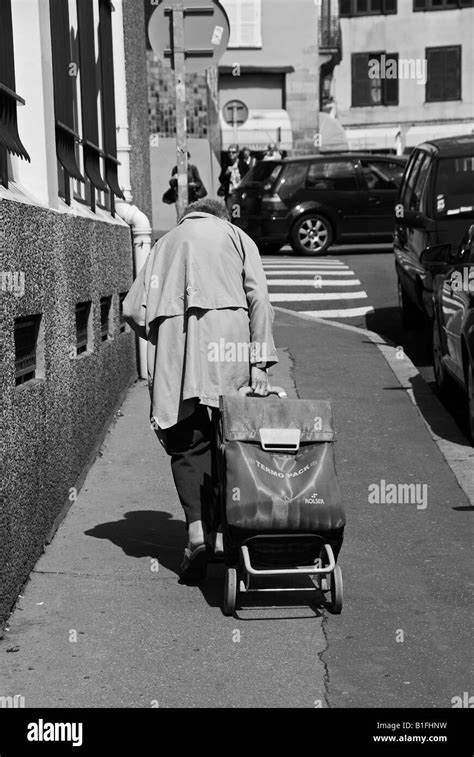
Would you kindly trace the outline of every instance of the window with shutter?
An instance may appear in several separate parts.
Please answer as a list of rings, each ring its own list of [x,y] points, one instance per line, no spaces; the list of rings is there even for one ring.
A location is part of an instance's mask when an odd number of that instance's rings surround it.
[[[399,99],[399,76],[395,78],[385,78],[383,81],[383,105],[398,105]],[[399,58],[398,53],[389,53],[387,56],[387,60],[395,60],[397,72],[398,72],[398,60]]]
[[[261,16],[261,0],[222,0],[222,4],[225,9],[229,19],[230,27],[230,33],[229,48],[249,47],[251,48],[262,47]]]
[[[0,5],[0,182],[8,188],[8,175],[7,152],[11,153],[30,161],[30,157],[22,143],[18,132],[17,117],[17,104],[25,105],[25,101],[15,92],[15,76],[11,0],[1,0]]]
[[[77,5],[80,61],[80,77],[84,168],[85,172],[96,189],[105,192],[108,188],[100,175],[100,158],[102,154],[99,144],[98,119],[97,101],[98,97],[98,88],[94,41],[94,25],[93,0],[80,0]]]
[[[369,69],[369,59],[372,55],[365,53],[354,53],[351,57],[352,81],[352,107],[359,107],[373,104],[371,94],[371,80],[368,75]]]
[[[353,16],[366,15],[389,14],[397,14],[397,0],[340,0],[340,16]]]
[[[436,102],[457,100],[461,99],[461,46],[449,46],[451,47],[430,48],[426,48],[427,69],[426,98],[426,102]]]
[[[70,176],[82,182],[84,178],[77,163],[75,151],[76,145],[80,138],[74,126],[73,89],[75,78],[70,75],[71,69],[71,63],[74,59],[71,50],[69,13],[68,4],[60,0],[50,0],[50,15],[53,75],[56,144],[57,157],[63,172],[64,196],[66,203],[70,204]]]
[[[429,11],[448,10],[459,9],[467,7],[474,7],[474,0],[413,0],[413,11]]]

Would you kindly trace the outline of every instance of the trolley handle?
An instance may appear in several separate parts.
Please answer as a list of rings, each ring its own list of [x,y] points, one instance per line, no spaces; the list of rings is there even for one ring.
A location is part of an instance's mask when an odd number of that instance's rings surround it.
[[[284,388],[276,386],[269,386],[267,396],[272,395],[272,394],[276,395],[280,398],[287,398],[287,394]],[[246,396],[251,394],[256,397],[260,397],[262,395],[255,395],[253,392],[252,387],[248,386],[244,386],[239,389],[239,394],[242,396]]]

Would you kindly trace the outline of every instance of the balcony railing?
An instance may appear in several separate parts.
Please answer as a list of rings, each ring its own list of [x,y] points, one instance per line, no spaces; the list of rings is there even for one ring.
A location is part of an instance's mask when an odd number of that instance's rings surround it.
[[[338,16],[324,16],[319,19],[319,46],[321,51],[339,51],[341,47],[341,36],[340,25]]]

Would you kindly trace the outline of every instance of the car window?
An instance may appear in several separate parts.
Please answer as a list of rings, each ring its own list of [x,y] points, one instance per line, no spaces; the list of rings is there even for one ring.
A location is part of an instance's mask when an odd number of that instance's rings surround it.
[[[414,184],[413,189],[409,203],[409,209],[415,211],[419,211],[421,206],[421,198],[426,182],[429,168],[432,160],[430,155],[426,153],[422,153],[422,158],[420,162],[419,167]]]
[[[358,190],[356,170],[354,164],[350,161],[333,161],[329,162],[319,161],[310,165],[306,182],[306,188],[342,191]]]
[[[435,180],[436,216],[444,216],[466,214],[474,217],[474,155],[472,156],[441,158],[438,163]]]
[[[261,182],[266,181],[274,183],[278,177],[283,167],[283,163],[276,163],[272,161],[261,161],[255,165],[252,169],[249,170],[240,183],[239,187],[252,182]]]
[[[422,163],[426,155],[424,151],[419,151],[415,157],[408,174],[406,178],[406,183],[403,200],[404,209],[409,209],[415,183],[421,163]]]
[[[370,160],[361,160],[362,173],[364,177],[369,190],[387,190],[392,191],[399,188],[404,169],[404,165],[394,162]]]
[[[308,169],[308,163],[289,163],[287,167],[277,191],[279,195],[282,199],[286,199],[298,189],[304,187],[306,176]]]
[[[433,199],[431,191],[432,179],[434,167],[434,161],[431,160],[428,166],[425,179],[424,186],[421,193],[420,210],[425,216],[432,218],[433,216]]]

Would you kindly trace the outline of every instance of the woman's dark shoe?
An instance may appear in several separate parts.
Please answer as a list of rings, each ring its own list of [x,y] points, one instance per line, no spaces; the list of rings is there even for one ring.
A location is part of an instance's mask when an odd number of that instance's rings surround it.
[[[200,544],[191,548],[186,547],[184,551],[184,556],[179,570],[180,582],[186,584],[195,584],[202,580],[206,577],[208,558],[208,549],[206,544]]]

